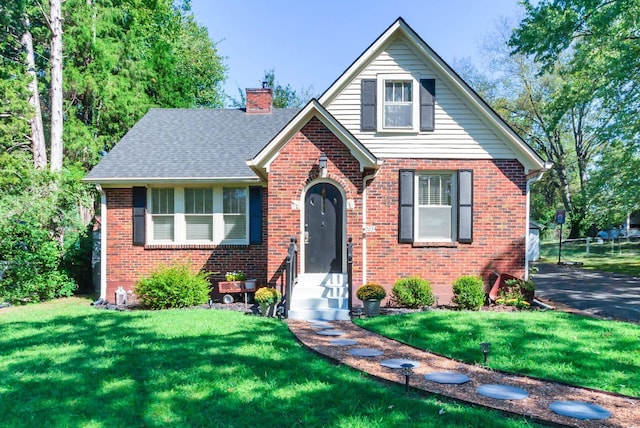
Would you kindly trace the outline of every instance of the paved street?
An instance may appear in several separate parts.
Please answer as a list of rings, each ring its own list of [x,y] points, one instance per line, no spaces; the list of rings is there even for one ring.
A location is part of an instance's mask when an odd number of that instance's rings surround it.
[[[540,270],[533,278],[536,285],[536,296],[596,315],[624,320],[640,322],[640,278],[598,271],[590,271],[575,267],[552,264],[536,264]]]

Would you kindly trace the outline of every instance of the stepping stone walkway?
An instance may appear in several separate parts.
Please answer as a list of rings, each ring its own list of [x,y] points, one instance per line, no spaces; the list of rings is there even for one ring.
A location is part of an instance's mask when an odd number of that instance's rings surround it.
[[[405,362],[416,363],[411,383],[412,388],[444,395],[459,400],[526,416],[534,419],[572,426],[593,426],[640,427],[640,399],[589,389],[585,389],[527,377],[492,371],[478,365],[465,364],[409,346],[367,331],[348,321],[331,321],[331,329],[313,330],[314,323],[288,319],[289,328],[301,342],[315,351],[341,363],[389,381],[404,384],[405,378],[397,371],[398,364],[381,364],[389,361],[401,364]],[[349,348],[357,343],[371,346],[366,348]],[[329,340],[326,336],[344,336],[345,338]],[[393,358],[386,360],[377,360],[382,354]],[[595,425],[578,420],[594,420]],[[478,362],[483,358],[479,354]]]
[[[495,384],[491,384],[487,385],[482,385],[475,390],[481,395],[496,399],[505,400],[520,400],[528,397],[529,395],[524,389],[512,386],[507,385]]]
[[[339,346],[351,346],[357,344],[358,342],[357,340],[349,339],[335,339],[330,341],[331,346],[332,345]]]
[[[584,420],[601,420],[609,418],[612,414],[611,412],[600,406],[590,403],[575,401],[557,401],[550,404],[549,406],[552,411],[561,415]]]
[[[354,355],[352,356],[367,357],[375,357],[383,355],[383,351],[377,349],[369,348],[356,348],[348,350],[349,354]]]
[[[434,372],[423,375],[426,379],[437,383],[444,384],[462,384],[470,381],[470,378],[466,375],[458,373],[450,372]]]
[[[420,366],[419,362],[414,360],[400,359],[389,359],[381,362],[380,365],[386,367],[396,369],[401,369],[403,364],[411,364],[412,368],[416,368]]]
[[[345,334],[345,332],[341,330],[331,329],[326,329],[317,331],[316,330],[316,334],[324,336],[341,336]]]

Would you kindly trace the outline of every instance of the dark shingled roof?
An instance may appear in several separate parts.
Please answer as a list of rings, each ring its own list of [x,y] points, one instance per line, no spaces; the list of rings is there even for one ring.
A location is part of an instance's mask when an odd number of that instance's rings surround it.
[[[84,180],[95,182],[114,180],[167,179],[214,179],[255,177],[255,173],[244,162],[254,157],[294,116],[300,110],[294,109],[273,109],[272,114],[246,114],[242,109],[151,109],[91,171]]]

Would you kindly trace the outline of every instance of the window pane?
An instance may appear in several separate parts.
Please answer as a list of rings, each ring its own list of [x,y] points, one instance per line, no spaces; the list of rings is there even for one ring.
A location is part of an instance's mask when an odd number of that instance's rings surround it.
[[[213,216],[185,216],[186,226],[186,240],[204,240],[211,241],[213,238]]]
[[[242,214],[224,214],[224,240],[242,240],[246,239],[246,215]]]
[[[246,188],[223,188],[223,212],[226,214],[233,213],[242,214],[246,214]]]
[[[187,188],[185,191],[185,212],[188,214],[209,214],[213,213],[213,193],[211,189],[191,189]]]
[[[418,239],[423,240],[450,240],[452,237],[452,207],[419,207],[418,212],[419,217],[418,224]]]
[[[174,214],[174,188],[157,188],[152,190],[152,214]]]
[[[412,104],[393,104],[391,105],[386,105],[384,113],[384,126],[391,128],[412,128]]]
[[[393,82],[389,81],[386,81],[385,84],[385,101],[392,101],[393,99],[394,88],[393,87]]]
[[[152,216],[153,228],[153,240],[165,240],[174,241],[174,220],[173,216]]]
[[[412,100],[412,83],[410,82],[403,82],[403,101],[407,102],[411,102]]]
[[[418,200],[419,205],[444,206],[452,206],[452,177],[449,173],[445,175],[427,175],[419,177],[419,191]]]

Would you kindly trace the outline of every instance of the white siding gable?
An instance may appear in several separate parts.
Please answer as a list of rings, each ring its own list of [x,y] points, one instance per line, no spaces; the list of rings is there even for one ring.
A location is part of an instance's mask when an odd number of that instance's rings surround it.
[[[376,156],[382,158],[452,158],[481,159],[518,158],[515,153],[471,107],[464,103],[462,98],[447,84],[447,80],[435,73],[415,50],[401,38],[396,37],[385,44],[377,55],[365,65],[356,77],[346,84],[344,88],[332,98],[326,106],[327,110],[369,150]],[[428,78],[435,79],[436,85],[435,130],[428,132],[400,132],[396,133],[380,132],[360,132],[360,103],[361,79],[376,79],[379,75],[408,73],[417,80]],[[418,95],[416,91],[414,101],[418,102]]]

